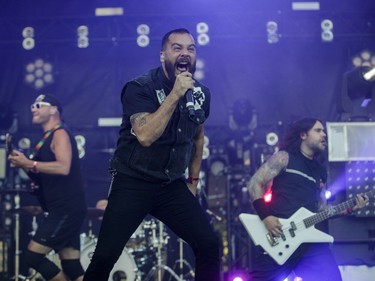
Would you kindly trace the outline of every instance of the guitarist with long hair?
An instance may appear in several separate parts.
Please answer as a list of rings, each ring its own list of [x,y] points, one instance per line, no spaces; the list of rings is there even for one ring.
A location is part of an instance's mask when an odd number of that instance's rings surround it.
[[[87,209],[84,194],[83,183],[80,168],[77,146],[73,135],[62,121],[62,108],[60,103],[53,95],[39,95],[31,106],[33,124],[40,125],[44,132],[43,136],[36,146],[36,152],[33,158],[29,159],[21,151],[13,150],[8,158],[12,166],[21,168],[28,172],[29,177],[39,185],[37,193],[38,199],[44,211],[48,214],[38,226],[36,233],[32,238],[25,253],[25,260],[28,266],[34,269],[42,275],[45,280],[63,281],[72,280],[78,281],[83,279],[84,271],[80,262],[80,229],[85,217]],[[59,254],[62,270],[45,256],[53,250]]]
[[[325,149],[327,145],[325,130],[322,121],[312,118],[303,118],[293,123],[287,130],[279,146],[280,150],[269,158],[257,171],[249,181],[248,188],[254,208],[267,230],[270,244],[272,244],[273,238],[280,239],[281,243],[287,236],[296,237],[294,231],[298,231],[297,226],[292,225],[290,231],[284,231],[286,226],[281,224],[282,219],[290,218],[294,214],[302,207],[312,212],[320,212],[325,205],[323,195],[324,187],[327,177],[326,168],[316,159]],[[250,274],[252,281],[280,281],[285,279],[292,271],[304,280],[335,281],[342,280],[338,266],[330,249],[329,243],[301,243],[287,260],[282,263],[278,263],[261,247],[255,247],[255,256]],[[355,199],[353,208],[343,211],[348,212],[357,210],[365,206],[369,199],[367,195],[358,195]],[[272,198],[271,202],[266,203],[263,198],[271,184]]]

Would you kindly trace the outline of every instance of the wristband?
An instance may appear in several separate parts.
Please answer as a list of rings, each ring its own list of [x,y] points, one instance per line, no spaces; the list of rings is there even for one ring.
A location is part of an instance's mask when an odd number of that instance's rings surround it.
[[[37,166],[38,162],[36,161],[33,162],[32,172],[37,173],[39,172],[37,168]]]
[[[271,213],[263,198],[260,198],[253,201],[253,205],[261,220],[262,220],[271,215]]]
[[[191,184],[195,181],[198,181],[199,179],[200,178],[196,178],[189,176],[191,177],[189,177],[186,179],[187,183]]]
[[[351,215],[353,213],[353,209],[351,208],[347,208],[346,211],[346,215]]]

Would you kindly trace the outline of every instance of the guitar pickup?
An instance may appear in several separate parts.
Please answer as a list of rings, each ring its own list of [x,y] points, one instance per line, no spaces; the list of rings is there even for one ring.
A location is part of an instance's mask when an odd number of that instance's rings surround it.
[[[290,224],[291,228],[290,227],[289,232],[291,236],[291,237],[295,237],[295,232],[297,229],[296,224],[292,221]]]
[[[283,232],[280,236],[283,241],[286,241],[286,237]]]

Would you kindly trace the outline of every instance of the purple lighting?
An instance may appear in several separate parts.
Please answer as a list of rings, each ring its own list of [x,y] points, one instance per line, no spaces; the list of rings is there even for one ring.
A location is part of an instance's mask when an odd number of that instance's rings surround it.
[[[226,280],[231,281],[246,281],[250,280],[246,277],[246,273],[241,271],[233,271],[235,272],[231,272],[228,276]]]

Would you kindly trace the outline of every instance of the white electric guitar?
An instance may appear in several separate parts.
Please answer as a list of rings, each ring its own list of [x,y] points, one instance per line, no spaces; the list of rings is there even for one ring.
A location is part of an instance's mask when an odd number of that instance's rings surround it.
[[[255,245],[259,245],[280,265],[284,264],[286,261],[302,243],[318,243],[327,242],[331,243],[335,240],[333,237],[315,228],[314,225],[327,219],[333,216],[342,214],[342,212],[348,208],[352,208],[356,204],[355,197],[354,198],[334,206],[329,207],[323,211],[318,213],[314,213],[302,207],[297,211],[288,219],[278,219],[283,226],[283,235],[279,237],[275,237],[269,233],[261,219],[257,215],[242,213],[238,216],[241,222],[247,231]],[[375,195],[375,190],[372,190],[363,194],[370,197]]]

